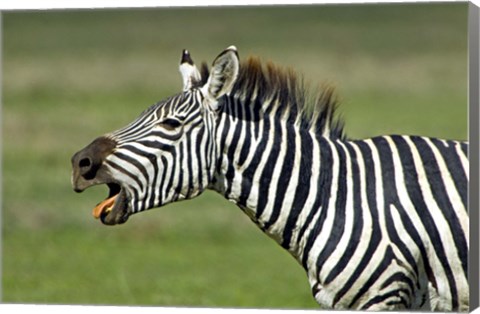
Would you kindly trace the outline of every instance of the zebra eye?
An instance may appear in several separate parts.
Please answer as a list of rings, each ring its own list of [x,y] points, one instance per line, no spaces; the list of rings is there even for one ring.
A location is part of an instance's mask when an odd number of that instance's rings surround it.
[[[157,125],[167,130],[172,131],[181,126],[181,122],[175,119],[169,118],[166,119],[161,122]]]

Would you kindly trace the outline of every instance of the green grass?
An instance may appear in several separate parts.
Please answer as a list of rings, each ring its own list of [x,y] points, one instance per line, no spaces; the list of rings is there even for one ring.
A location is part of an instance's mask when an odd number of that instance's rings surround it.
[[[166,305],[216,306],[230,307],[254,304],[259,307],[271,307],[276,304],[286,307],[306,307],[314,305],[305,294],[305,283],[298,279],[304,276],[293,260],[280,250],[264,250],[272,243],[267,239],[256,240],[257,234],[235,232],[214,226],[210,229],[196,228],[192,231],[190,227],[179,221],[178,232],[162,230],[162,223],[138,226],[143,222],[132,220],[137,226],[112,229],[107,231],[91,230],[70,226],[66,228],[48,230],[34,237],[16,232],[12,233],[12,239],[4,251],[6,257],[14,253],[15,259],[5,258],[5,269],[18,269],[16,276],[6,276],[4,281],[6,301],[13,302],[143,305],[147,304]],[[274,273],[276,285],[268,288],[261,283],[271,282]],[[285,273],[285,266],[293,270]],[[273,262],[285,259],[283,263]]]
[[[207,192],[197,199],[170,205],[131,217],[126,225],[107,228],[91,217],[91,208],[106,196],[106,187],[98,187],[75,195],[70,186],[70,156],[97,136],[125,125],[151,104],[180,90],[181,84],[178,67],[181,49],[188,48],[197,62],[204,60],[210,63],[221,50],[234,43],[238,48],[241,58],[254,54],[294,68],[314,85],[327,81],[336,86],[342,103],[338,112],[343,116],[347,133],[352,139],[384,134],[415,134],[457,139],[467,139],[467,4],[413,4],[409,5],[356,5],[300,7],[66,11],[38,12],[11,12],[3,14],[3,88],[2,129],[3,138],[2,271],[3,302],[42,303],[106,304],[291,308],[316,308],[304,272],[286,252],[258,230],[241,211],[213,192]]]

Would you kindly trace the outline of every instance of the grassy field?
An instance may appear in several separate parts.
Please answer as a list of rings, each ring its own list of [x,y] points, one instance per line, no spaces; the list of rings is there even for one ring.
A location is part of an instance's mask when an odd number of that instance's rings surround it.
[[[407,5],[376,5],[208,9],[100,10],[4,13],[3,18],[3,85],[2,132],[3,136],[2,273],[2,301],[21,303],[104,304],[290,308],[316,308],[304,272],[288,254],[254,226],[242,212],[213,192],[207,192],[195,200],[174,204],[131,217],[126,225],[107,228],[91,217],[91,208],[107,194],[104,187],[93,188],[81,194],[73,193],[70,184],[70,156],[97,136],[125,125],[151,104],[181,90],[178,66],[181,50],[188,47],[197,63],[205,59],[209,64],[219,52],[229,45],[236,45],[242,58],[251,54],[295,68],[314,84],[328,82],[336,86],[342,103],[339,111],[345,121],[346,133],[354,139],[383,134],[416,134],[457,139],[467,139],[467,4]]]

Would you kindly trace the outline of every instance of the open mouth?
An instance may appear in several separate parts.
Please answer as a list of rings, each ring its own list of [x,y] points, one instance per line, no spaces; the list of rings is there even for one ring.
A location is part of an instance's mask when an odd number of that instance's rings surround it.
[[[121,224],[127,221],[129,216],[128,203],[128,199],[125,190],[119,184],[115,183],[106,183],[109,189],[109,193],[106,199],[101,202],[94,207],[93,211],[93,215],[96,219],[100,219],[104,224],[109,225]]]

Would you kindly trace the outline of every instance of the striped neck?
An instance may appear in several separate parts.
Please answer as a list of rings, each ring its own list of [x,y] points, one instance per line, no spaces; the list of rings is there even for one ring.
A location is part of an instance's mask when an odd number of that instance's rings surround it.
[[[217,165],[212,188],[237,205],[267,234],[289,251],[298,259],[304,245],[302,236],[312,228],[306,221],[312,221],[312,215],[317,216],[321,213],[317,195],[321,187],[321,180],[330,176],[325,173],[326,169],[320,169],[321,160],[318,155],[328,161],[328,151],[320,152],[320,141],[328,141],[323,136],[303,128],[287,119],[280,119],[278,113],[279,107],[266,104],[259,110],[247,105],[240,98],[230,97],[220,115],[217,127]],[[310,210],[312,206],[318,209],[314,211]]]
[[[295,256],[301,251],[300,239],[296,239],[303,232],[307,232],[304,227],[313,218],[310,213],[318,214],[320,206],[318,199],[320,164],[320,140],[344,140],[342,123],[335,118],[336,102],[333,89],[327,86],[313,95],[305,88],[302,78],[297,76],[292,70],[280,68],[270,63],[261,63],[257,58],[250,58],[245,61],[240,68],[239,76],[231,93],[221,99],[216,126],[216,144],[217,166],[211,187],[239,206],[259,227]]]

